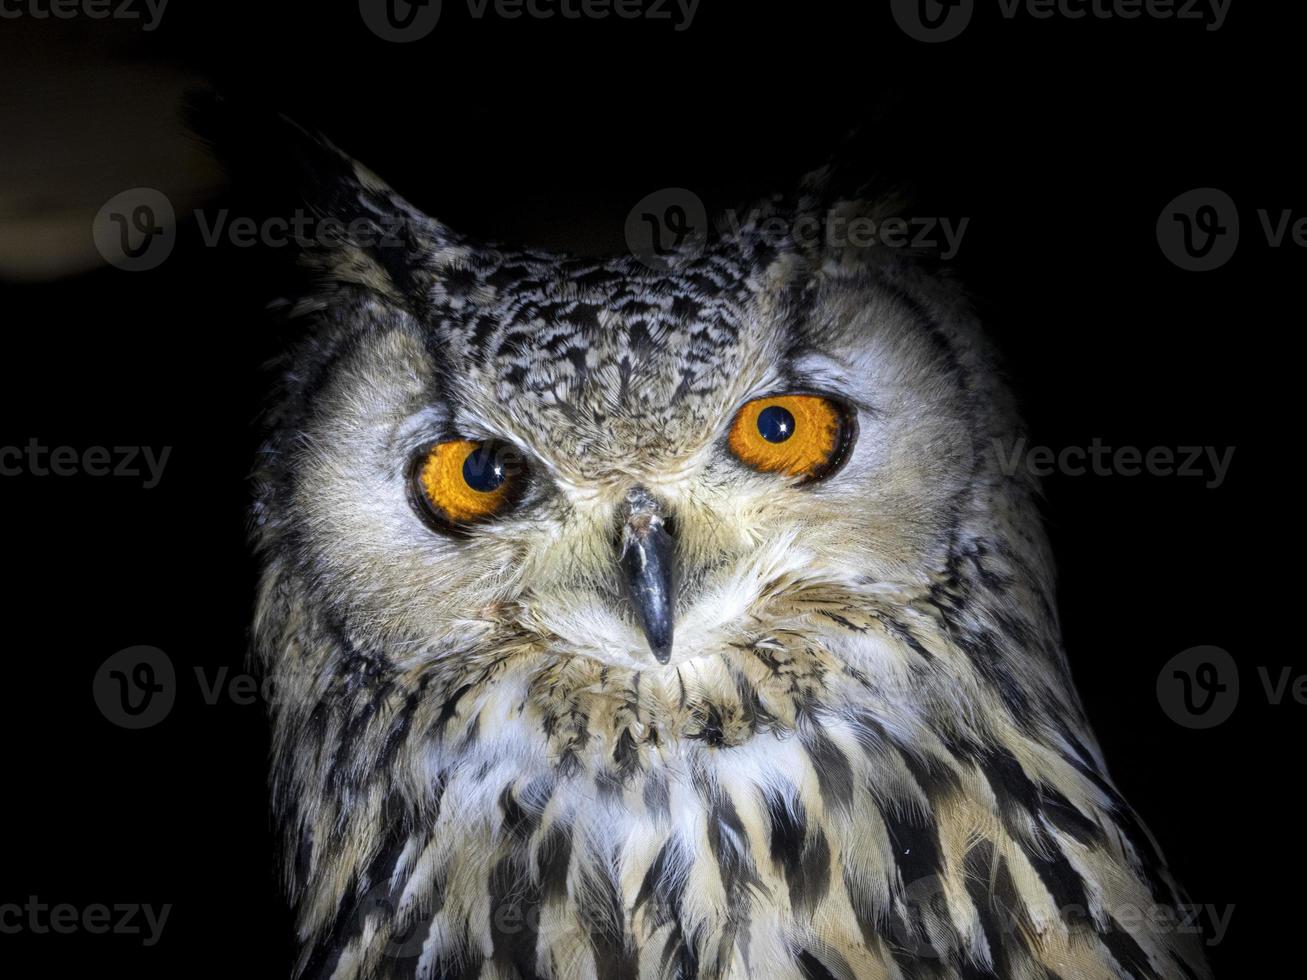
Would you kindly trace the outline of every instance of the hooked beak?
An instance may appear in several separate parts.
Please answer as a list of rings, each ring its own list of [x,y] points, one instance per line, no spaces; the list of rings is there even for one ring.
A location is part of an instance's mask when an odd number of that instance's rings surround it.
[[[675,540],[668,530],[657,501],[642,487],[634,487],[627,495],[619,558],[636,618],[656,659],[663,665],[669,662],[673,642],[673,621],[675,606]]]

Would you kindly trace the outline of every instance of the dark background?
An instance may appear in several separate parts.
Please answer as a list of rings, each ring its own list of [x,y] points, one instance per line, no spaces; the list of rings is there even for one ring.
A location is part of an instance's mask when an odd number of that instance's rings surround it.
[[[1297,804],[1304,707],[1268,704],[1255,668],[1302,667],[1301,646],[1284,635],[1299,605],[1295,476],[1300,308],[1276,301],[1303,268],[1301,249],[1266,245],[1255,210],[1302,207],[1300,26],[1282,9],[1235,0],[1220,32],[1185,22],[1002,19],[987,0],[962,38],[930,46],[905,37],[882,2],[778,7],[704,0],[689,30],[647,21],[475,20],[450,0],[433,35],[412,45],[385,43],[364,28],[355,3],[223,4],[174,0],[152,33],[113,22],[0,20],[0,317],[4,325],[0,445],[174,447],[159,487],[109,477],[2,477],[7,635],[2,732],[7,763],[0,901],[173,905],[160,943],[148,949],[133,935],[0,935],[0,963],[31,956],[25,975],[283,976],[289,924],[278,893],[264,799],[266,736],[260,705],[206,704],[193,669],[243,671],[254,574],[245,543],[247,486],[268,359],[281,343],[263,309],[281,282],[277,262],[244,249],[205,247],[189,221],[164,265],[138,274],[107,267],[89,248],[91,217],[112,193],[142,185],[161,188],[183,209],[234,206],[222,179],[179,136],[171,115],[186,84],[206,78],[321,128],[420,206],[469,233],[551,246],[617,250],[629,207],[658,187],[688,186],[714,207],[781,186],[822,157],[846,128],[872,119],[884,171],[917,182],[920,213],[972,218],[956,267],[977,292],[1040,446],[1237,446],[1226,483],[1211,490],[1202,478],[1055,475],[1047,483],[1047,516],[1059,563],[1066,647],[1116,781],[1152,829],[1195,902],[1235,908],[1224,941],[1211,950],[1219,976],[1264,976],[1297,935],[1289,887],[1302,872]],[[1188,274],[1166,261],[1154,237],[1157,215],[1180,192],[1218,186],[1239,202],[1244,233],[1238,254],[1220,271]],[[1243,697],[1231,720],[1210,731],[1190,731],[1166,717],[1154,690],[1159,671],[1175,653],[1205,643],[1230,650],[1243,672]],[[107,655],[140,643],[164,649],[178,670],[178,703],[164,722],[140,732],[111,725],[92,700],[92,678]]]

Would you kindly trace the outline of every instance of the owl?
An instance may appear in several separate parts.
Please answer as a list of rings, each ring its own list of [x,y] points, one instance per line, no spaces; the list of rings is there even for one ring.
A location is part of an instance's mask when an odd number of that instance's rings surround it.
[[[1113,785],[1072,683],[1056,620],[1053,571],[1029,476],[999,463],[1021,426],[966,296],[927,256],[844,241],[835,231],[895,210],[838,160],[750,210],[746,219],[658,256],[577,257],[474,241],[418,210],[324,139],[286,124],[276,166],[293,162],[306,206],[335,229],[304,250],[310,281],[289,307],[297,336],[282,358],[256,471],[253,529],[262,575],[253,637],[272,690],[272,802],[283,839],[285,888],[296,920],[296,977],[521,980],[1057,980],[1197,978],[1209,975],[1158,847]]]

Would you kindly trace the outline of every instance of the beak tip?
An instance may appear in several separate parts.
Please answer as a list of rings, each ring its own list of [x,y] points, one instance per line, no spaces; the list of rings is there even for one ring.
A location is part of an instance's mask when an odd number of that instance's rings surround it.
[[[664,639],[655,640],[653,637],[649,638],[649,646],[655,657],[659,663],[665,665],[669,662],[672,648],[672,637],[669,635]]]

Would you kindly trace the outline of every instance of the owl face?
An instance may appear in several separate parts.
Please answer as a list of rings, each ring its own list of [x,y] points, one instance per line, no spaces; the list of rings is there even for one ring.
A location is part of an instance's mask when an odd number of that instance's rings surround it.
[[[860,264],[855,274],[827,269],[793,251],[733,238],[655,272],[631,257],[595,262],[463,244],[421,257],[416,299],[387,289],[345,288],[333,298],[327,323],[294,357],[298,376],[289,411],[298,436],[284,444],[270,518],[286,523],[306,580],[347,631],[383,642],[391,657],[460,656],[513,643],[636,669],[672,668],[778,627],[772,611],[791,593],[814,584],[861,589],[878,582],[923,582],[945,546],[958,496],[970,475],[976,432],[965,364],[936,336],[940,298],[894,265]]]

